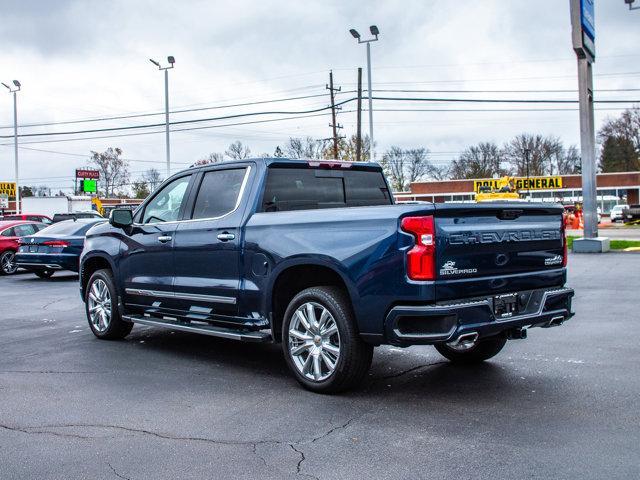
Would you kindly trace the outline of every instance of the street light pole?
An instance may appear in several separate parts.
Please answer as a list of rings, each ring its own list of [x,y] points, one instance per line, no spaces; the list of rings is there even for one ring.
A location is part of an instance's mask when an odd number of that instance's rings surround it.
[[[173,56],[168,56],[167,60],[170,66],[162,67],[159,62],[152,59],[149,59],[153,64],[157,66],[159,70],[164,71],[165,109],[165,129],[166,151],[166,172],[167,178],[169,177],[171,172],[170,163],[170,136],[169,125],[170,127],[169,118],[169,101],[168,78],[168,70],[174,67],[175,59]]]
[[[21,88],[21,83],[17,80],[13,80],[14,89],[9,86],[8,84],[2,83],[13,95],[14,127],[14,156],[15,176],[16,192],[15,197],[16,207],[16,214],[20,214],[20,198],[19,175],[18,148],[17,112],[17,93]]]
[[[378,40],[379,30],[377,26],[374,25],[370,26],[370,31],[374,38],[363,40],[358,32],[354,29],[350,29],[351,35],[357,40],[359,44],[364,43],[366,44],[367,61],[368,101],[369,130],[370,142],[370,161],[374,161],[375,157],[373,127],[372,89],[371,53],[370,43]]]

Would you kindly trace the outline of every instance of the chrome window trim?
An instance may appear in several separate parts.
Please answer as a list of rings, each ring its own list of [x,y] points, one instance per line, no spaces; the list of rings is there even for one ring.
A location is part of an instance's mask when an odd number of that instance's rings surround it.
[[[144,296],[168,298],[180,299],[198,301],[210,302],[215,303],[234,304],[237,302],[235,297],[218,296],[214,295],[192,294],[186,293],[182,294],[168,291],[162,291],[131,288],[126,288],[125,291],[127,294]]]
[[[220,216],[195,219],[175,220],[176,221],[149,223],[145,224],[141,223],[135,223],[132,225],[140,227],[142,226],[165,225],[205,221],[221,219],[234,213],[238,210],[244,195],[250,172],[252,167],[249,165],[236,168],[229,168],[239,170],[243,168],[247,170],[246,171],[239,191],[237,200],[233,210]],[[208,172],[224,170],[230,170],[228,169],[216,169],[203,172],[203,176]],[[196,199],[197,201],[197,194]]]

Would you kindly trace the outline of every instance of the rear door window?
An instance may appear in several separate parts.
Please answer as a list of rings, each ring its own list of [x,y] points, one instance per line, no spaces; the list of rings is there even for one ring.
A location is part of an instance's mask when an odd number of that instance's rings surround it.
[[[15,236],[14,229],[15,228],[9,228],[5,230],[0,234],[0,235],[4,237],[11,237]]]
[[[223,216],[235,210],[239,202],[243,182],[248,168],[240,168],[238,169],[227,169],[207,171],[204,175],[195,202],[191,219],[198,219],[215,218]]]
[[[361,206],[382,205],[392,204],[392,200],[382,173],[376,170],[339,170],[284,168],[271,167],[268,171],[267,180],[263,198],[262,211],[267,212]]]
[[[25,236],[34,234],[36,231],[33,225],[29,224],[26,224],[22,225],[18,225],[14,227],[15,232],[15,236],[22,237],[20,236]]]

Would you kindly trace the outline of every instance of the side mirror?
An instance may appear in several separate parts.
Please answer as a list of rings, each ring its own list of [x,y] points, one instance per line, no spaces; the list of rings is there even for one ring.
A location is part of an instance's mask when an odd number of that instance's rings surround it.
[[[109,223],[115,227],[120,228],[125,228],[131,226],[133,223],[133,212],[129,209],[122,208],[120,209],[115,209],[110,212],[109,219]]]

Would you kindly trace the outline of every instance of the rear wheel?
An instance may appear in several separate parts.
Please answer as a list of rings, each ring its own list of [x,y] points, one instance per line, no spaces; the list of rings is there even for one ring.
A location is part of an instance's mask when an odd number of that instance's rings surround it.
[[[343,291],[335,287],[313,287],[304,290],[294,297],[287,308],[283,324],[283,349],[287,363],[298,381],[307,389],[321,393],[333,393],[346,390],[354,387],[363,380],[371,364],[373,347],[362,340],[357,332],[349,300]]]
[[[55,273],[54,270],[46,269],[44,270],[38,270],[34,271],[35,275],[39,277],[40,278],[45,279],[49,278]]]
[[[89,325],[95,336],[101,339],[121,339],[127,336],[131,331],[133,324],[122,320],[117,305],[117,295],[111,271],[104,269],[97,271],[91,276],[87,285],[85,296],[85,303],[86,313]]]
[[[7,275],[14,274],[17,270],[17,265],[15,262],[15,251],[7,250],[0,255],[0,274]]]
[[[502,336],[496,336],[477,340],[473,342],[467,342],[455,345],[454,342],[437,344],[434,345],[438,352],[452,362],[462,364],[470,364],[479,363],[493,357],[500,352],[505,345],[507,341],[506,337]]]

